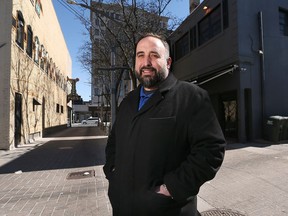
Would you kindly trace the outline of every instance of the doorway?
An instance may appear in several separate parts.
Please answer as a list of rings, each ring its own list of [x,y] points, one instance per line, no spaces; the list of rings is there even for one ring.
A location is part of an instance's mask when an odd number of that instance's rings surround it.
[[[225,135],[225,137],[238,139],[238,123],[237,112],[238,114],[237,107],[238,105],[237,100],[237,96],[236,91],[230,91],[232,92],[225,93],[221,95],[222,107],[223,111],[224,119],[223,131]]]
[[[14,146],[17,147],[21,143],[21,139],[22,121],[22,95],[18,93],[15,93],[15,119],[14,138]]]

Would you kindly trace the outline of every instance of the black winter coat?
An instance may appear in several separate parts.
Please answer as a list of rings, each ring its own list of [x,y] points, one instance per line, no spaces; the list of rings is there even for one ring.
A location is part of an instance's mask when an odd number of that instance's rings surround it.
[[[104,171],[109,182],[108,194],[112,205],[114,216],[179,216],[185,205],[195,198],[201,185],[215,176],[223,161],[225,145],[225,140],[210,102],[208,94],[202,89],[193,84],[177,80],[174,75],[169,74],[168,78],[160,85],[158,89],[142,108],[138,111],[140,87],[130,93],[120,105],[116,120],[108,139],[106,150],[106,163],[104,167]],[[165,183],[173,199],[155,192],[155,187]],[[195,204],[191,210],[191,216],[196,209]]]

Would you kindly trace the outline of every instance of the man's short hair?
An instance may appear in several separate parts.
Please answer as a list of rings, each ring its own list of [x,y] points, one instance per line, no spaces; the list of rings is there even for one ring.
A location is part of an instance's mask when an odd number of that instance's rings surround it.
[[[136,44],[136,48],[139,42],[140,41],[145,38],[148,37],[153,37],[159,39],[163,44],[168,53],[168,58],[170,55],[170,47],[165,37],[162,36],[155,33],[153,33],[149,32],[149,33],[142,34],[138,40]]]

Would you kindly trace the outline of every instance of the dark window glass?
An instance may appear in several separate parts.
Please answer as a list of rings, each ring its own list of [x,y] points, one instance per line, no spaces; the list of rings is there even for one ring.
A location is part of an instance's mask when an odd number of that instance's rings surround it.
[[[175,56],[176,60],[177,60],[183,57],[184,56],[189,53],[189,40],[188,33],[187,33],[175,43]]]
[[[35,40],[34,55],[34,60],[38,65],[39,63],[39,59],[40,45],[38,37],[36,35]]]
[[[56,104],[56,112],[59,113],[60,111],[60,105],[58,104]]]
[[[223,29],[225,29],[229,27],[229,20],[228,5],[228,0],[223,0],[222,3],[223,19]]]
[[[280,33],[283,35],[288,36],[288,11],[287,11],[280,9],[279,12],[279,23]]]
[[[26,53],[31,57],[32,57],[33,43],[33,33],[30,25],[29,27],[28,25],[27,30],[27,42]]]
[[[201,45],[203,44],[217,35],[221,32],[221,9],[218,5],[212,12],[205,16],[203,20],[200,21],[198,25],[199,37],[199,45]]]
[[[18,10],[17,21],[17,27],[16,38],[16,42],[22,49],[24,45],[24,28],[25,24],[23,16],[21,12],[19,11]]]
[[[191,51],[196,48],[197,44],[197,39],[196,30],[196,26],[194,26],[190,31],[190,51]]]

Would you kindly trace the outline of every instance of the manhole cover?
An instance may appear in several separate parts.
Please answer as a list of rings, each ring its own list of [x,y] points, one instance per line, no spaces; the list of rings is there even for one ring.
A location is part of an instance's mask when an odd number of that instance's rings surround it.
[[[212,209],[214,210],[210,210],[203,212],[201,212],[201,216],[246,216],[245,214],[239,213],[239,212],[226,209]]]
[[[67,178],[68,180],[75,179],[80,179],[87,178],[95,176],[95,171],[93,170],[89,170],[87,171],[73,172],[68,174]]]

